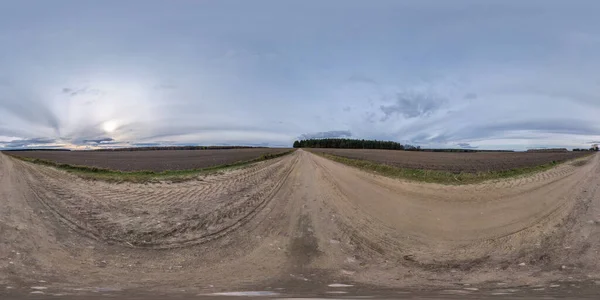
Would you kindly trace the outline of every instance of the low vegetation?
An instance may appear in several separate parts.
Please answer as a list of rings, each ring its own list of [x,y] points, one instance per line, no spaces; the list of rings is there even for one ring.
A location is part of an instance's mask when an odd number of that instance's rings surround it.
[[[296,150],[289,150],[284,152],[269,154],[264,154],[252,160],[241,161],[198,169],[180,170],[169,170],[157,172],[155,171],[134,171],[128,172],[88,166],[76,165],[55,162],[50,160],[26,157],[5,153],[10,156],[24,161],[52,167],[69,172],[85,179],[96,180],[101,180],[109,182],[126,182],[143,183],[163,181],[178,182],[197,179],[199,176],[212,174],[223,171],[244,167],[250,164],[280,157],[294,152]]]

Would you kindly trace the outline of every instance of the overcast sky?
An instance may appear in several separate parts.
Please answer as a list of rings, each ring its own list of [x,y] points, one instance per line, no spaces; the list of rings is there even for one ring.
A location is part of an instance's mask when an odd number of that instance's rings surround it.
[[[600,140],[600,1],[381,1],[299,1],[58,1],[0,0],[0,149],[20,147],[68,147],[176,144],[209,145],[228,144],[290,146],[296,138],[340,137],[386,139],[428,147],[439,147],[522,150],[532,147],[589,147],[591,142]]]

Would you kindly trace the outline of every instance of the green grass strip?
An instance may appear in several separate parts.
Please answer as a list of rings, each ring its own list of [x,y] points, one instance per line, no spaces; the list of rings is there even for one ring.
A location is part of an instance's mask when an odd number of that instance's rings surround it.
[[[454,173],[446,171],[415,169],[401,168],[379,163],[371,162],[366,160],[352,159],[336,155],[314,151],[310,151],[313,153],[328,159],[356,168],[388,177],[422,182],[443,184],[450,185],[457,185],[479,183],[484,181],[510,178],[537,173],[548,170],[562,163],[554,161],[549,163],[533,167],[518,168],[501,171],[493,171],[473,173],[462,172],[460,173]],[[580,162],[589,159],[592,155],[586,156],[574,159],[574,166],[582,166],[587,162]]]
[[[179,182],[198,179],[197,176],[213,174],[222,171],[242,168],[254,163],[284,156],[295,151],[296,149],[272,154],[265,154],[252,160],[242,161],[205,168],[198,169],[178,170],[169,170],[160,172],[150,171],[121,171],[95,167],[59,163],[49,160],[24,157],[3,152],[12,157],[31,163],[53,167],[76,175],[84,179],[99,180],[110,182],[123,182],[144,183],[164,181]]]

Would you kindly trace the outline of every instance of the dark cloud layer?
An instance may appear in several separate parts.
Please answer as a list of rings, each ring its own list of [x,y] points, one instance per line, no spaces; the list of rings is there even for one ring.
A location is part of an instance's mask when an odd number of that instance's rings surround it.
[[[89,139],[83,140],[83,143],[97,143],[95,144],[106,143],[112,142],[115,140],[112,138],[102,138],[98,139]]]
[[[105,133],[101,128],[102,124],[100,123],[92,123],[81,126],[74,130],[69,132],[70,142],[75,145],[81,145],[98,140],[102,140],[108,138]]]
[[[26,148],[31,147],[35,145],[41,145],[57,143],[55,139],[47,138],[33,138],[31,139],[20,139],[7,142],[0,142],[0,145],[5,149],[11,149]]]
[[[462,148],[467,149],[476,149],[479,147],[475,146],[472,146],[468,143],[458,143],[457,145]]]
[[[446,99],[429,93],[416,93],[409,92],[405,93],[401,93],[397,94],[395,103],[391,105],[381,105],[380,110],[385,114],[381,121],[385,121],[395,116],[400,115],[407,119],[421,117],[427,117],[436,111],[448,101]]]
[[[327,131],[325,132],[307,133],[300,136],[301,139],[312,139],[331,138],[344,138],[351,137],[352,133],[349,131]]]

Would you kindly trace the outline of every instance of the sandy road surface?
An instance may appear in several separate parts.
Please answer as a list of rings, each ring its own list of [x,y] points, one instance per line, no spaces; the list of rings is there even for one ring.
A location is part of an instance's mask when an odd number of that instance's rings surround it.
[[[594,155],[583,165],[564,164],[545,172],[526,177],[462,186],[449,186],[401,181],[366,173],[300,150],[290,155],[256,164],[249,167],[182,183],[134,184],[115,184],[87,181],[48,167],[36,166],[0,154],[0,293],[89,294],[140,291],[204,294],[236,290],[268,290],[282,294],[305,291],[338,292],[345,287],[328,286],[333,283],[352,284],[346,289],[356,293],[402,288],[460,289],[463,295],[503,289],[506,294],[543,289],[549,290],[600,282],[600,156]]]

